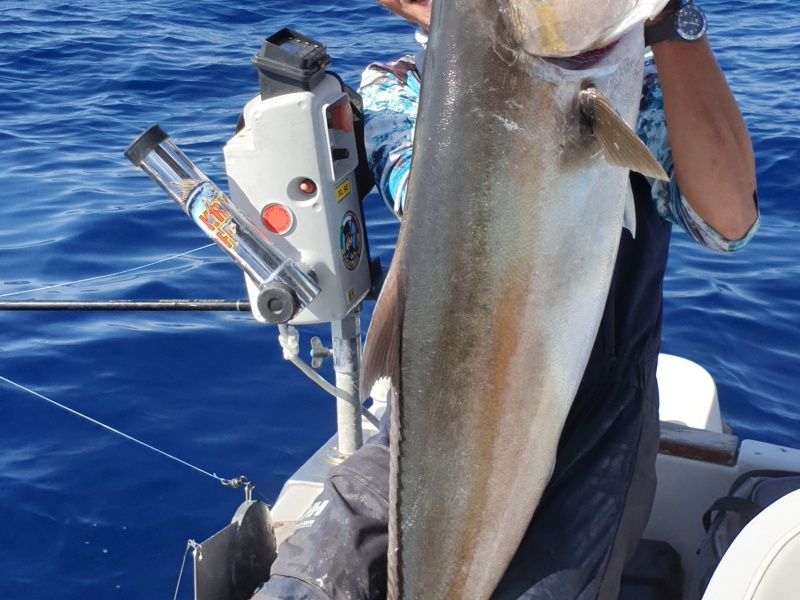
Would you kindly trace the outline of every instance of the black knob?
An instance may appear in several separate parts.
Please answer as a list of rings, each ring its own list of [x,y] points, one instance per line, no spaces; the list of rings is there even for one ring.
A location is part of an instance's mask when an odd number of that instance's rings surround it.
[[[299,307],[299,303],[296,295],[290,287],[281,282],[271,282],[264,287],[259,293],[257,301],[257,307],[259,312],[268,322],[276,324],[282,324],[287,322],[297,314]]]

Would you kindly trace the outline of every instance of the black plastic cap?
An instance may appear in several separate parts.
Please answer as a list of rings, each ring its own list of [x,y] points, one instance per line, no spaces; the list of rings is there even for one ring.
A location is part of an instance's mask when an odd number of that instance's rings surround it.
[[[126,157],[134,166],[139,167],[147,156],[159,145],[169,137],[157,124],[152,126],[135,139],[124,153]]]
[[[259,313],[269,322],[275,324],[282,324],[287,322],[297,314],[299,306],[299,303],[293,291],[286,285],[280,282],[272,282],[265,287],[259,294],[256,302]]]

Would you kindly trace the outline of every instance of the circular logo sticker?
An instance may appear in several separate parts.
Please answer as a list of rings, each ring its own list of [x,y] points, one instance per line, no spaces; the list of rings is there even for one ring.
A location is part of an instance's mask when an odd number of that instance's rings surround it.
[[[345,215],[343,219],[340,231],[340,248],[343,261],[347,269],[353,271],[359,263],[362,251],[362,236],[361,229],[358,218],[352,211],[348,211]]]

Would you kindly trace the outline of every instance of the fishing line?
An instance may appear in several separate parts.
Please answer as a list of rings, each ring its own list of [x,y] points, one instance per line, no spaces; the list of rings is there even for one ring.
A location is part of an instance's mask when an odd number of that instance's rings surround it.
[[[4,298],[19,295],[42,291],[96,280],[113,277],[124,274],[143,269],[199,251],[216,245],[214,242],[201,247],[171,256],[143,265],[129,269],[105,275],[96,276],[84,279],[63,283],[46,286],[38,288],[8,293],[0,295],[0,298]]]
[[[180,587],[183,573],[185,568],[187,556],[188,556],[190,549],[194,549],[195,552],[200,552],[202,560],[202,546],[194,541],[195,540],[188,540],[186,549],[183,556],[183,559],[179,574],[175,592],[173,600],[177,600],[178,594]]]
[[[121,436],[142,446],[212,478],[229,487],[237,487],[248,482],[244,477],[232,479],[224,479],[189,463],[163,451],[122,432],[49,398],[16,382],[10,380],[0,375],[1,380],[19,389],[29,393],[58,407],[72,414],[82,418],[107,430]]]

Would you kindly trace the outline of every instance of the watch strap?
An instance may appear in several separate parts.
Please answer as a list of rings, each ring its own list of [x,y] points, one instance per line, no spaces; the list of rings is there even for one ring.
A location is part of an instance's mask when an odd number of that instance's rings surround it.
[[[645,46],[651,46],[656,43],[663,41],[680,39],[676,29],[675,21],[675,13],[674,11],[658,22],[645,27]]]
[[[672,13],[676,12],[683,6],[684,2],[683,0],[669,0],[660,13],[665,14]]]

